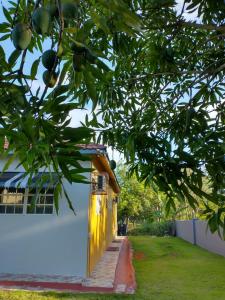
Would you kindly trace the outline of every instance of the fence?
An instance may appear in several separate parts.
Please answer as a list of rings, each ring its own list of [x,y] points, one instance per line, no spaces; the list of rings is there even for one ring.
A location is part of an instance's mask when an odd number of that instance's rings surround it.
[[[180,221],[176,221],[176,235],[181,238],[191,243],[199,246],[208,250],[209,251],[225,256],[225,241],[221,239],[217,233],[212,234],[208,228],[207,230],[207,223],[204,221],[193,219],[194,220]]]

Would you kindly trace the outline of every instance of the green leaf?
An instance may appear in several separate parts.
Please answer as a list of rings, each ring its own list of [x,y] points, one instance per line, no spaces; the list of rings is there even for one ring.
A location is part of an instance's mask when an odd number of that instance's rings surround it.
[[[103,17],[99,15],[93,11],[91,12],[91,16],[93,20],[97,27],[102,29],[106,34],[109,34],[110,32],[110,30],[108,26],[107,25],[106,19]]]
[[[214,233],[219,229],[218,224],[217,214],[215,212],[208,220],[208,225],[210,229],[211,232]]]
[[[3,172],[7,171],[10,166],[14,161],[17,157],[17,154],[15,153],[9,157],[3,168],[2,172]]]
[[[198,207],[198,203],[196,199],[192,196],[190,192],[184,184],[183,183],[180,187],[184,194],[185,194],[186,198],[188,201],[191,207],[195,210],[196,208],[197,205]]]
[[[171,210],[172,207],[175,211],[176,208],[173,198],[172,199],[171,197],[167,199],[166,204],[165,210],[166,212],[167,217],[168,216]]]
[[[0,23],[0,32],[3,33],[10,32],[11,31],[10,26],[10,24],[6,23]]]
[[[96,107],[98,99],[97,98],[97,94],[95,86],[95,79],[92,74],[91,72],[85,70],[83,73],[84,73],[84,79],[86,86],[88,94],[88,95],[91,99],[93,102],[93,111],[95,107]]]
[[[203,197],[215,204],[218,204],[218,200],[215,198],[213,194],[209,194],[203,191],[196,186],[189,183],[187,183],[188,187],[197,195],[201,198],[203,198]]]
[[[58,83],[60,85],[62,84],[71,66],[71,62],[70,61],[66,61],[68,62],[64,63],[62,70],[60,74],[59,80]]]
[[[38,67],[40,62],[40,58],[38,59],[36,59],[33,63],[31,69],[31,74],[30,75],[32,80],[35,80],[36,74],[37,76]]]
[[[0,41],[2,41],[7,40],[10,36],[11,38],[11,34],[7,34],[3,35],[0,39]]]
[[[57,98],[57,97],[67,93],[69,88],[69,85],[60,85],[56,87],[49,96],[51,97],[52,96],[53,98]]]
[[[12,18],[8,10],[3,6],[3,11],[4,15],[9,23],[12,24],[13,19]]]
[[[59,198],[61,194],[61,184],[60,182],[55,186],[54,193],[54,206],[57,214],[58,216],[59,210]]]
[[[67,201],[70,209],[72,210],[75,215],[76,215],[72,202],[69,197],[67,192],[64,187],[63,185],[63,191]]]
[[[5,54],[4,50],[2,46],[0,46],[0,56],[1,60],[5,60]]]
[[[10,56],[8,60],[8,62],[12,68],[16,63],[17,59],[18,59],[22,52],[19,50],[14,50]]]

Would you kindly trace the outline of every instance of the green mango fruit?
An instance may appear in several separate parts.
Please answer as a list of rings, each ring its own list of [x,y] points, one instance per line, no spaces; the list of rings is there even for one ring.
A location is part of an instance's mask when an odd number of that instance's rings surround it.
[[[37,33],[42,35],[50,33],[49,32],[51,27],[51,23],[52,19],[50,14],[48,10],[42,7],[40,7],[35,10],[32,16],[32,25],[34,29]]]
[[[58,78],[58,74],[55,72],[52,73],[51,71],[47,70],[43,73],[43,81],[45,84],[47,86],[51,88],[55,86],[56,83]]]
[[[96,64],[97,62],[97,57],[83,44],[79,42],[75,41],[71,44],[71,49],[74,53],[75,54],[81,54],[85,55],[86,60],[91,64]]]
[[[71,2],[67,2],[62,4],[62,14],[65,20],[66,19],[73,19],[77,17],[77,5],[75,3]]]
[[[59,16],[59,12],[57,6],[54,4],[48,4],[46,7],[46,8],[48,11],[52,19],[54,18],[58,18]]]
[[[49,70],[51,70],[53,68],[55,61],[56,60],[57,60],[56,52],[53,50],[48,50],[44,52],[42,56],[42,63],[45,68]]]
[[[79,53],[81,54],[74,53],[73,58],[73,65],[74,71],[78,72],[82,72],[85,69],[86,61],[84,53]]]
[[[110,166],[112,170],[115,170],[116,168],[116,164],[115,160],[110,160]]]
[[[17,24],[16,24],[12,31],[12,40],[14,45],[16,49],[21,50],[25,50],[29,45],[31,41],[32,33],[28,25],[23,23],[19,23]]]

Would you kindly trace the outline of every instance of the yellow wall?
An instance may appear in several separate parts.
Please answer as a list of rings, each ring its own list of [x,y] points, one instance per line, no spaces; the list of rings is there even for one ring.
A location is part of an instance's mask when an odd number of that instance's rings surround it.
[[[112,201],[116,195],[108,184],[106,195],[90,195],[89,212],[89,245],[88,262],[89,260],[88,269],[88,275],[90,274],[101,257],[104,251],[115,237],[117,233],[117,204]]]

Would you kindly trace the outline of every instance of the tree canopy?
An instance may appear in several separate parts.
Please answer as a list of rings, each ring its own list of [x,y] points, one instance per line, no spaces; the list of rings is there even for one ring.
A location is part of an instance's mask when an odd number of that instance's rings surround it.
[[[124,153],[131,172],[135,172],[137,177],[148,185],[157,185],[167,196],[167,210],[175,206],[175,198],[182,202],[187,200],[194,209],[198,204],[195,195],[203,199],[210,228],[214,231],[225,224],[225,197],[223,193],[225,169],[224,150],[225,117],[224,86],[225,54],[224,38],[225,34],[225,4],[223,0],[184,0],[179,11],[174,0],[87,0],[83,1],[61,0],[14,0],[4,2],[3,12],[5,17],[0,21],[1,46],[0,51],[0,136],[3,142],[6,136],[10,145],[8,151],[13,150],[15,156],[19,157],[26,170],[31,173],[42,167],[48,167],[53,164],[55,171],[62,173],[70,181],[83,181],[82,169],[78,161],[82,159],[75,145],[93,140],[101,141]],[[68,116],[71,110],[85,107],[91,100],[93,116],[85,119],[81,128],[70,128]],[[44,89],[33,89],[32,85],[42,82],[38,75],[44,66],[46,70],[43,75]],[[209,194],[202,191],[202,177],[207,177],[211,186]],[[11,39],[10,56],[3,45]],[[197,15],[195,21],[190,20],[193,14]],[[63,187],[59,184],[58,191]]]
[[[146,222],[151,223],[151,222],[164,220],[166,219],[164,207],[165,205],[165,197],[162,192],[161,194],[154,190],[150,187],[145,187],[144,182],[139,182],[134,173],[131,177],[127,175],[127,168],[124,164],[119,164],[117,168],[116,173],[121,189],[118,206],[118,220],[124,222],[128,224],[129,221],[133,223]]]

